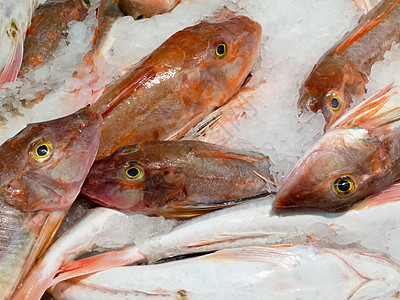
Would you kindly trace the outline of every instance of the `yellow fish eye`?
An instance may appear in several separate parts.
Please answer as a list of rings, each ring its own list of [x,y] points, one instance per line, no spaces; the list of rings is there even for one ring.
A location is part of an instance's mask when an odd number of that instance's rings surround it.
[[[341,105],[342,99],[342,98],[339,93],[335,92],[331,92],[326,95],[326,100],[330,108],[334,111],[335,111],[339,110]]]
[[[215,56],[218,58],[222,58],[226,55],[227,51],[227,45],[224,43],[220,43],[216,48],[215,52]]]
[[[91,5],[90,0],[82,0],[82,3],[84,7],[88,9]]]
[[[141,179],[144,175],[144,171],[141,167],[137,166],[132,166],[134,167],[129,167],[125,169],[124,174],[126,178],[131,179],[137,180]]]
[[[35,147],[32,153],[32,158],[38,162],[43,162],[47,160],[51,157],[53,151],[51,143],[47,142],[42,142]]]
[[[342,195],[348,194],[355,190],[355,183],[353,179],[349,176],[344,176],[346,177],[341,177],[336,180],[333,185],[334,190],[337,194]]]

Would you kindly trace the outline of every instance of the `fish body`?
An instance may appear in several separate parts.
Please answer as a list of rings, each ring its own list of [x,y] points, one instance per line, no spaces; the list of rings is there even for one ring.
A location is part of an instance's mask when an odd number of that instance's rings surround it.
[[[141,19],[145,17],[148,18],[156,14],[160,14],[170,12],[175,6],[179,4],[181,0],[149,0],[151,1],[145,0],[118,0],[118,6],[126,15],[130,15],[136,19]]]
[[[100,131],[101,117],[89,109],[85,108],[69,116],[55,120],[31,124],[0,146],[0,295],[0,299],[8,299],[18,283],[29,269],[34,260],[51,242],[52,235],[57,229],[67,209],[76,197],[93,161],[99,139]]]
[[[311,246],[295,245],[297,246],[267,247],[252,247],[221,250],[214,253],[192,258],[152,265],[121,267],[102,272],[83,278],[62,282],[49,290],[58,299],[143,299],[150,296],[166,299],[279,299],[359,299],[396,296],[399,291],[400,270],[397,265],[382,257],[364,250],[352,249],[324,249]]]
[[[147,141],[134,145],[121,147],[110,156],[95,162],[86,180],[81,192],[90,199],[104,206],[122,210],[141,211],[172,217],[189,217],[204,213],[211,210],[234,204],[238,201],[268,192],[272,187],[268,181],[271,177],[269,172],[270,164],[268,158],[259,153],[239,151],[204,142],[188,140],[184,141]]]
[[[20,70],[17,76],[23,77],[27,72],[44,64],[51,59],[61,40],[67,38],[68,23],[72,21],[83,21],[87,15],[90,1],[86,0],[49,0],[37,8],[33,15],[31,25],[28,29],[24,44],[24,53]]]
[[[354,30],[350,32],[320,59],[316,64],[300,90],[300,98],[298,104],[298,108],[316,112],[321,109],[326,121],[325,129],[330,128],[338,118],[349,109],[353,96],[358,95],[363,95],[365,92],[365,86],[368,81],[372,66],[376,62],[382,60],[385,52],[391,48],[393,43],[400,43],[400,1],[396,0],[383,0],[378,4],[365,16],[361,19],[359,24]]]
[[[6,82],[14,81],[16,78],[21,65],[23,54],[23,46],[26,32],[30,24],[32,15],[37,5],[37,0],[16,0],[12,1],[8,0],[1,0],[0,3],[0,60],[0,87]]]
[[[275,203],[276,208],[282,209],[289,208],[314,208],[332,211],[338,211],[346,209],[356,202],[361,200],[367,196],[378,192],[393,183],[400,178],[400,128],[399,124],[400,108],[400,96],[389,87],[361,103],[338,120],[333,127],[312,146],[300,159],[279,189]]]
[[[261,26],[243,15],[225,20],[212,23],[204,21],[196,25],[177,32],[152,53],[128,71],[118,80],[106,89],[102,95],[92,106],[94,110],[100,112],[104,118],[100,148],[96,160],[103,158],[112,153],[121,146],[136,143],[147,140],[164,140],[181,137],[194,125],[216,108],[222,105],[236,92],[247,76],[258,56],[260,46]]]

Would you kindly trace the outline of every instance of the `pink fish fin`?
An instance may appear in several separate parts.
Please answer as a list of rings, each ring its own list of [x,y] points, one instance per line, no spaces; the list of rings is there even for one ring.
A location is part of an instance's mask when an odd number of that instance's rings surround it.
[[[140,253],[136,247],[127,247],[83,259],[71,262],[61,267],[58,273],[53,280],[50,286],[52,286],[62,281],[72,278],[102,271],[117,267],[124,266],[132,264],[139,262],[146,261],[147,258],[144,254]]]
[[[361,19],[362,23],[354,30],[352,32],[343,42],[336,47],[335,52],[339,54],[343,53],[349,46],[353,44],[361,37],[367,33],[381,23],[399,4],[400,0],[393,1],[382,1],[378,8],[370,19]],[[354,1],[360,1],[356,0]]]
[[[387,187],[381,191],[366,198],[352,207],[352,210],[360,210],[382,205],[388,203],[393,202],[400,201],[400,182],[397,182]]]
[[[24,35],[18,34],[17,35],[5,65],[3,69],[0,74],[0,87],[2,87],[4,83],[9,82],[15,81],[16,79],[22,63],[23,53]]]
[[[372,6],[369,0],[353,0],[356,6],[359,10],[363,10],[366,13],[372,9]]]
[[[150,67],[137,71],[137,68],[132,68],[129,72],[124,74],[121,78],[111,85],[107,87],[105,91],[91,106],[96,112],[100,113],[104,117],[110,113],[114,107],[127,98],[132,94],[137,92],[149,81],[153,79],[156,75],[156,70]]]
[[[274,264],[278,265],[287,264],[292,264],[297,263],[298,259],[297,255],[287,251],[284,251],[284,248],[289,248],[295,246],[292,244],[282,244],[284,245],[266,246],[254,246],[243,248],[224,249],[211,254],[206,255],[201,257],[201,259],[206,260],[213,259],[211,260],[233,261],[258,262],[265,262]]]
[[[185,135],[184,139],[195,139],[207,136],[206,135],[209,130],[214,131],[225,124],[229,122],[234,122],[241,118],[245,114],[244,109],[250,102],[254,97],[255,89],[250,88],[242,86],[234,96],[224,105],[213,112],[207,116],[200,122],[196,125]]]
[[[348,128],[361,126],[364,127],[368,127],[369,121],[391,98],[398,93],[392,89],[395,87],[391,84],[368,99],[365,100],[351,110],[336,121],[333,125],[329,130],[336,128]]]

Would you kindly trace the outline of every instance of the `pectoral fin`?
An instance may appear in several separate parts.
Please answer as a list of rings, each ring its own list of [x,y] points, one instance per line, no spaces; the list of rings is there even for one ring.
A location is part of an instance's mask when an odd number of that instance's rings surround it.
[[[4,83],[9,82],[15,81],[21,66],[23,55],[24,35],[19,34],[15,33],[16,35],[14,39],[13,38],[13,43],[12,48],[5,65],[3,69],[0,74],[0,87],[2,87]]]

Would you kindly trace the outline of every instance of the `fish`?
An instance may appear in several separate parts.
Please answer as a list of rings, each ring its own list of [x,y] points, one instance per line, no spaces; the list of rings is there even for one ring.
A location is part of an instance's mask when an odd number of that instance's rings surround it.
[[[152,263],[163,259],[238,247],[273,245],[288,243],[306,244],[310,242],[314,245],[323,247],[327,245],[338,247],[351,246],[356,242],[358,246],[372,250],[378,253],[383,253],[396,263],[400,263],[400,248],[392,241],[400,235],[400,197],[398,197],[399,185],[389,187],[380,193],[371,196],[354,206],[347,213],[302,212],[277,214],[273,205],[276,196],[270,195],[258,201],[250,202],[216,211],[189,220],[168,231],[140,241],[125,237],[123,242],[119,237],[125,236],[143,222],[134,219],[145,216],[100,207],[93,210],[59,239],[54,244],[29,274],[29,287],[35,286],[36,297],[28,299],[40,299],[41,293],[51,286],[68,279],[126,265],[148,262]],[[98,247],[111,251],[91,257],[74,261],[73,260]],[[21,295],[31,295],[27,292]],[[133,242],[137,245],[131,246]]]
[[[304,153],[278,190],[275,205],[276,209],[301,208],[307,208],[320,209],[328,211],[342,211],[347,209],[352,205],[370,195],[375,193],[392,184],[400,178],[400,138],[399,134],[400,106],[400,98],[395,87],[389,86],[364,101],[344,115],[331,127],[329,131]]]
[[[191,258],[151,265],[121,267],[94,274],[88,277],[72,279],[58,284],[50,289],[51,294],[58,299],[78,300],[83,299],[143,299],[147,297],[159,297],[165,299],[261,299],[280,299],[285,296],[291,299],[308,299],[312,298],[335,299],[370,299],[395,296],[400,290],[400,269],[396,264],[381,256],[361,249],[344,249],[318,248],[311,245],[282,245],[271,247],[250,247],[221,250],[213,253]]]
[[[0,146],[0,299],[9,299],[29,270],[34,261],[49,245],[68,208],[77,196],[92,163],[98,146],[101,128],[101,117],[90,109],[84,108],[71,115],[59,119],[37,123],[29,124],[21,131]]]
[[[106,157],[122,146],[149,140],[165,140],[176,139],[183,136],[187,131],[212,111],[226,102],[240,87],[250,72],[258,56],[260,48],[261,26],[247,17],[243,16],[238,16],[215,22],[203,21],[196,25],[189,27],[174,34],[159,47],[133,67],[110,86],[105,91],[91,106],[96,111],[103,116],[103,125],[101,141],[96,160]]]
[[[122,0],[118,0],[118,6],[121,10],[123,12],[127,15],[131,16],[135,19],[149,18],[156,14],[160,14],[169,12],[179,4],[182,0]]]
[[[89,199],[104,206],[121,210],[138,211],[175,218],[187,218],[199,215],[217,209],[249,200],[253,197],[273,191],[272,178],[269,171],[270,165],[268,157],[259,153],[240,151],[217,145],[199,141],[183,140],[185,141],[146,141],[138,144],[121,147],[111,155],[94,163],[82,188],[81,193]]]
[[[22,77],[31,70],[43,65],[51,59],[61,40],[67,38],[68,23],[72,21],[82,21],[86,18],[88,10],[90,6],[90,0],[74,0],[70,1],[66,0],[48,0],[37,8],[33,15],[30,27],[28,28],[23,48],[24,52],[22,60],[21,69],[19,70],[18,77]]]
[[[361,96],[365,94],[365,86],[368,82],[372,67],[375,62],[383,60],[385,52],[391,48],[393,43],[400,43],[400,0],[383,0],[367,13],[360,21],[359,25],[350,32],[322,57],[316,64],[300,89],[299,94],[298,106],[301,111],[309,111],[316,112],[321,110],[326,122],[325,131],[329,129],[339,117],[349,109],[354,96]]]
[[[37,0],[23,0],[17,1],[1,0],[0,3],[0,60],[0,88],[7,82],[11,82],[16,79],[22,62],[24,41],[27,29],[30,25],[32,15],[37,5]]]

